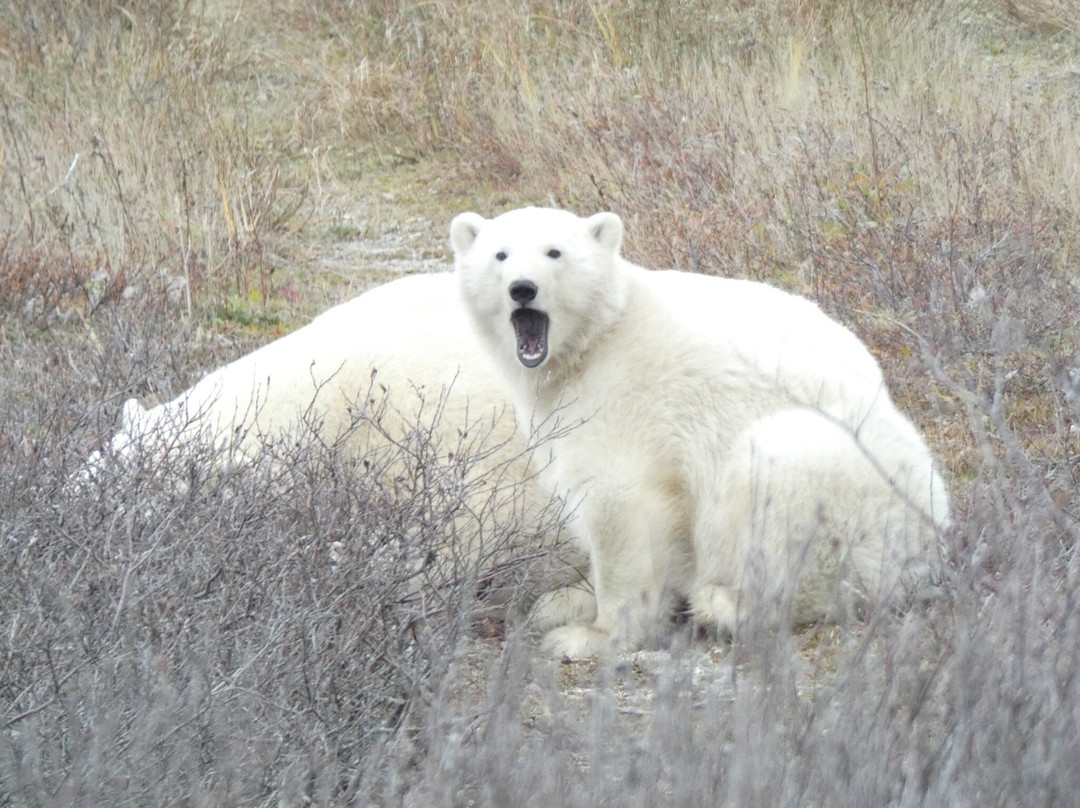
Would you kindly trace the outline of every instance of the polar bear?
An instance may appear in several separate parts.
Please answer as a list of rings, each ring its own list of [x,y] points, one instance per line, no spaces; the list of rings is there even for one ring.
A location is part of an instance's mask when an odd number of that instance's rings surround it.
[[[538,622],[570,622],[548,631],[544,643],[555,654],[571,658],[639,646],[656,632],[675,602],[686,603],[697,624],[730,633],[745,615],[771,610],[773,619],[801,623],[839,616],[870,601],[893,601],[932,592],[941,533],[949,522],[947,492],[921,435],[889,398],[879,365],[858,338],[807,300],[763,284],[673,271],[647,271],[620,258],[623,222],[611,212],[582,219],[566,211],[526,208],[489,219],[463,212],[450,225],[460,291],[475,331],[489,352],[516,405],[519,423],[534,437],[549,434],[551,480],[575,513],[572,528],[589,554],[593,596],[574,589],[546,598]]]
[[[221,466],[247,463],[269,443],[314,432],[326,444],[344,443],[345,450],[358,456],[417,427],[449,441],[446,450],[459,449],[460,438],[483,438],[488,445],[502,445],[519,454],[525,446],[516,438],[512,408],[467,328],[452,273],[408,276],[372,289],[315,317],[310,323],[210,373],[170,402],[145,409],[133,398],[122,405],[122,428],[111,444],[114,451],[122,453],[135,443],[154,446],[160,453],[184,448],[197,441],[213,446]]]
[[[132,398],[123,405],[120,428],[107,449],[92,456],[78,477],[84,483],[108,468],[139,460],[165,477],[193,458],[223,471],[250,463],[269,447],[287,457],[293,444],[314,440],[364,462],[376,464],[389,488],[436,486],[441,503],[454,512],[446,540],[477,562],[482,555],[494,564],[521,549],[538,556],[534,533],[559,522],[545,489],[535,483],[535,471],[514,422],[514,409],[475,337],[471,334],[452,272],[404,277],[369,291],[318,316],[307,325],[212,372],[171,401],[146,409]],[[556,563],[530,580],[529,587],[543,588],[574,573]],[[505,546],[518,527],[529,547]],[[557,531],[548,530],[552,544],[559,542]],[[519,568],[513,575],[530,576]]]

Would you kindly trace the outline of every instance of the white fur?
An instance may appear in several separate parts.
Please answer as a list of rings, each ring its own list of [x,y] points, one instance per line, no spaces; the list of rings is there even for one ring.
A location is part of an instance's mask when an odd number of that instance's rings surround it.
[[[388,436],[372,432],[373,421],[391,437],[400,438],[407,430],[426,429],[445,441],[447,451],[457,448],[459,434],[475,429],[520,454],[525,445],[516,437],[512,408],[469,329],[458,299],[452,273],[410,276],[373,289],[316,317],[311,323],[212,372],[172,401],[145,410],[133,399],[124,403],[121,429],[111,448],[123,451],[136,441],[156,440],[162,450],[199,440],[209,442],[221,455],[221,462],[243,462],[257,454],[266,443],[309,431],[330,445],[345,437],[347,450],[360,456]]]
[[[648,271],[620,259],[622,221],[610,212],[583,219],[563,211],[524,208],[488,221],[470,212],[457,217],[450,228],[461,292],[477,332],[507,381],[522,425],[534,435],[554,433],[552,479],[578,512],[575,528],[590,555],[596,602],[590,609],[577,594],[546,599],[548,624],[563,616],[580,621],[550,631],[546,643],[556,655],[588,656],[608,647],[637,647],[656,631],[676,599],[686,599],[697,622],[726,633],[752,606],[769,605],[773,617],[803,622],[837,615],[864,602],[903,598],[931,586],[939,535],[948,523],[947,493],[922,437],[891,402],[877,363],[858,339],[807,300],[762,284],[676,272]],[[525,305],[546,312],[550,319],[547,357],[531,370],[518,361],[511,313],[520,306],[508,293],[515,280],[534,283],[537,296]]]
[[[515,426],[513,408],[471,330],[459,300],[453,273],[405,277],[377,288],[325,312],[305,326],[214,371],[172,401],[145,410],[134,398],[124,403],[121,428],[106,452],[91,458],[81,476],[84,481],[99,471],[105,462],[124,461],[138,453],[167,469],[169,458],[186,453],[225,468],[249,462],[269,444],[294,441],[319,440],[359,459],[378,458],[388,482],[415,477],[402,471],[402,463],[427,463],[425,483],[460,490],[463,501],[452,529],[455,543],[474,542],[473,553],[480,554],[479,542],[490,540],[496,524],[504,528],[536,518],[550,502],[546,489],[535,484],[525,445]],[[193,454],[194,446],[210,447],[211,453]]]

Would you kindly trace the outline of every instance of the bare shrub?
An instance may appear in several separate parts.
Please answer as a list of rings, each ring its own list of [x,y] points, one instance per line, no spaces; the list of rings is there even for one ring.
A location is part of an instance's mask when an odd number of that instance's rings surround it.
[[[415,736],[451,668],[478,637],[498,638],[506,602],[528,596],[534,531],[550,536],[558,527],[558,513],[546,524],[486,518],[492,532],[466,547],[453,536],[470,494],[470,444],[463,443],[450,459],[425,428],[355,462],[314,439],[314,428],[267,446],[255,462],[221,473],[211,447],[190,446],[168,457],[138,450],[73,486],[71,477],[86,457],[86,431],[105,442],[112,429],[97,407],[88,412],[55,391],[87,371],[79,345],[40,339],[4,361],[16,395],[3,397],[5,415],[23,406],[23,416],[7,419],[2,449],[5,469],[0,526],[3,538],[0,666],[4,735],[0,748],[0,793],[17,804],[62,803],[166,802],[194,796],[230,804],[271,802],[309,791],[346,801],[361,788],[380,790],[396,764],[391,750],[415,748]],[[75,350],[75,359],[44,382],[30,357]],[[111,384],[125,361],[93,359]]]

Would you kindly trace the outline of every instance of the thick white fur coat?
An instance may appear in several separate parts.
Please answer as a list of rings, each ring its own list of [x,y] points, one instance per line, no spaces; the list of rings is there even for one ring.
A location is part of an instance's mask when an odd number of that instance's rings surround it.
[[[554,653],[572,657],[640,645],[659,629],[675,600],[685,600],[698,623],[726,633],[744,616],[765,607],[773,618],[802,622],[839,616],[873,601],[900,601],[933,588],[940,532],[948,525],[948,498],[920,433],[890,400],[879,366],[859,339],[808,301],[763,284],[636,267],[619,257],[623,224],[608,212],[584,219],[562,211],[526,208],[489,220],[463,213],[450,228],[463,300],[518,409],[518,420],[533,439],[553,434],[551,484],[577,509],[574,527],[590,556],[594,599],[573,591],[549,599],[537,620],[553,627],[545,642]],[[546,313],[545,358],[536,368],[523,365],[510,315],[521,307]],[[526,300],[513,297],[522,283],[533,296]]]

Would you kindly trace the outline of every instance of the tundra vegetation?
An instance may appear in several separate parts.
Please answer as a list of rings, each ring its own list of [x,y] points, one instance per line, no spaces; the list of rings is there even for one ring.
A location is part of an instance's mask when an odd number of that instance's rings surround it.
[[[725,4],[702,0],[429,0],[153,0],[146,3],[8,1],[0,22],[0,806],[71,805],[1072,805],[1080,788],[1080,485],[1080,9],[1075,0],[766,0]],[[491,567],[426,563],[454,515],[453,491],[429,484],[424,433],[399,442],[409,472],[387,482],[377,457],[356,465],[314,442],[272,448],[265,463],[214,475],[194,456],[172,469],[185,484],[163,487],[152,457],[72,486],[88,454],[109,442],[123,400],[166,401],[213,368],[395,273],[449,267],[446,227],[459,210],[497,211],[530,203],[620,212],[628,226],[627,257],[640,264],[764,280],[811,297],[873,347],[900,407],[917,421],[941,461],[953,495],[955,527],[942,537],[952,562],[939,599],[904,614],[875,613],[842,625],[745,633],[733,646],[674,627],[672,646],[603,662],[562,665],[537,657],[530,637],[490,611]],[[511,590],[521,558],[494,567]]]

